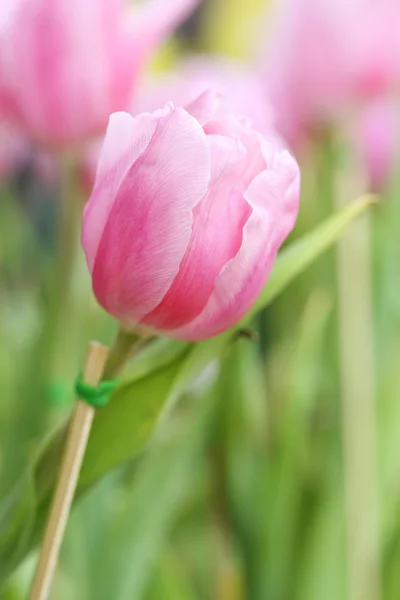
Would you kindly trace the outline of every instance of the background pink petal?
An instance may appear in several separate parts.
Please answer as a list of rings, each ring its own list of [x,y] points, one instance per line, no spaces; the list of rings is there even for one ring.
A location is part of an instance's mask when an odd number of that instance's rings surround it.
[[[360,150],[371,188],[378,191],[383,189],[393,175],[396,163],[397,153],[397,147],[400,132],[399,103],[387,98],[381,98],[369,103],[361,111],[356,123],[355,131],[353,133],[356,144]]]
[[[193,102],[204,92],[211,89],[224,99],[223,104],[228,110],[241,117],[246,117],[250,119],[254,127],[260,132],[269,133],[274,123],[274,117],[271,105],[266,95],[262,80],[250,66],[246,67],[224,57],[200,55],[183,60],[174,69],[147,80],[140,88],[134,106],[136,111],[153,110],[171,100],[177,105],[186,106]]]
[[[112,45],[121,24],[120,19],[122,7],[122,1],[100,0],[69,0],[36,0],[29,2],[20,2],[2,49],[9,94],[10,112],[21,126],[26,128],[33,137],[51,139],[57,143],[83,136],[82,132],[98,130],[100,123],[104,123],[105,114],[110,112],[109,95],[111,63],[114,54]],[[120,66],[114,63],[113,68],[117,70]]]
[[[262,64],[266,93],[271,100],[276,117],[278,130],[292,145],[296,146],[311,127],[329,120],[341,110],[348,97],[349,86],[348,67],[348,54],[349,36],[347,15],[351,2],[340,0],[336,2],[321,0],[285,0],[276,4],[277,10],[269,30],[268,41],[264,49]]]
[[[104,131],[110,113],[130,108],[134,92],[145,61],[156,47],[189,13],[196,4],[195,0],[172,0],[159,2],[152,0],[132,4],[127,0],[19,0],[17,8],[7,13],[7,26],[0,29],[0,93],[9,117],[31,137],[43,144],[60,147],[77,144]]]
[[[25,138],[11,128],[4,121],[0,120],[0,179],[27,163],[30,157],[31,149]]]

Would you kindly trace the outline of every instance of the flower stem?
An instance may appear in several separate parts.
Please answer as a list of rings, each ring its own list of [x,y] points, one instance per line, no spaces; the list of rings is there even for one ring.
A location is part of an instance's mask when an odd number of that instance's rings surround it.
[[[364,215],[338,244],[338,263],[337,275],[339,318],[339,344],[342,423],[346,528],[348,599],[353,600],[378,600],[382,597],[380,557],[380,518],[378,474],[378,455],[374,350],[370,223],[368,217]],[[338,178],[338,190],[336,201],[338,208],[342,208],[349,197],[363,187],[350,155],[346,160],[343,171]]]
[[[121,328],[120,328],[114,343],[110,351],[108,359],[103,372],[103,380],[110,380],[116,377],[119,372],[136,348],[138,344],[141,346],[140,341],[141,339],[139,335],[133,332],[127,332]]]
[[[61,189],[60,210],[56,243],[56,254],[50,287],[50,298],[48,324],[49,342],[46,354],[51,361],[49,370],[50,382],[57,382],[65,376],[65,358],[69,340],[73,338],[71,334],[71,326],[74,321],[74,315],[72,293],[73,275],[77,257],[79,225],[82,208],[82,204],[76,180],[74,157],[67,155],[61,158]]]
[[[103,372],[102,380],[111,380],[117,376],[120,371],[127,362],[131,358],[145,347],[154,337],[150,336],[144,337],[135,332],[128,332],[121,328],[120,328],[114,343],[110,350],[109,356]]]

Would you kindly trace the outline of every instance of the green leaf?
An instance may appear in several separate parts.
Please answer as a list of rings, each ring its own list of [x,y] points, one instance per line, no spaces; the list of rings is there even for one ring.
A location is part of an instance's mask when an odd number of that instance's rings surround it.
[[[366,195],[331,217],[309,234],[282,252],[263,292],[250,313],[232,329],[212,339],[196,344],[164,343],[156,361],[157,369],[152,371],[149,362],[144,362],[134,375],[132,380],[124,380],[122,385],[116,392],[109,406],[97,412],[81,475],[78,492],[82,492],[104,475],[134,456],[143,449],[156,428],[183,394],[201,375],[209,364],[223,356],[227,348],[241,329],[248,326],[254,314],[266,306],[298,275],[340,238],[350,224],[375,201],[374,197]],[[33,475],[35,493],[23,485],[11,498],[6,498],[7,510],[0,504],[0,565],[9,564],[10,548],[19,548],[23,539],[23,549],[12,563],[13,568],[37,541],[44,524],[57,472],[65,437],[65,429],[54,438],[36,464]],[[22,505],[29,515],[34,514],[35,495],[37,499],[36,519],[31,532],[25,526],[26,520],[20,517]],[[5,567],[0,574],[4,578],[12,568]],[[170,362],[168,356],[168,347],[175,359]],[[14,524],[10,530],[9,522]]]
[[[89,486],[103,475],[137,453],[144,447],[152,432],[159,414],[182,366],[182,358],[152,373],[147,376],[117,390],[108,406],[97,412],[82,469],[79,486],[81,488]]]
[[[125,561],[120,566],[120,577],[124,580],[123,589],[118,597],[122,599],[141,598],[150,578],[153,568],[181,506],[197,483],[199,470],[208,434],[212,407],[209,397],[196,399],[194,409],[172,428],[168,428],[168,436],[159,435],[156,442],[151,448],[137,471],[129,508],[129,512],[126,516],[126,528],[129,528],[129,539],[125,545]]]
[[[21,479],[18,485],[0,506],[0,526],[0,581],[14,569],[25,556],[29,545],[32,528],[34,524],[36,509],[36,505],[35,490],[31,472],[29,470]]]
[[[327,219],[317,228],[294,243],[283,251],[279,256],[268,282],[256,303],[244,320],[245,324],[253,316],[278,296],[286,286],[316,260],[344,234],[353,221],[359,217],[366,209],[377,202],[378,198],[372,195],[365,195],[354,201],[345,208]]]

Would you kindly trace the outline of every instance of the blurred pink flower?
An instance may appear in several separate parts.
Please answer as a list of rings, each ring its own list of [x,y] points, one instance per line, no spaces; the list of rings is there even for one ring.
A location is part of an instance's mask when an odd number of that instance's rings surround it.
[[[147,58],[168,34],[187,16],[199,0],[151,0],[131,6],[125,0],[16,0],[14,5],[7,0],[10,8],[0,16],[0,98],[10,118],[29,136],[42,143],[55,146],[75,144],[105,131],[110,112],[129,108],[138,77]]]
[[[218,334],[231,326],[247,312],[264,286],[280,246],[294,225],[298,209],[300,175],[297,164],[288,152],[277,148],[244,122],[221,109],[218,96],[206,91],[185,110],[170,103],[162,110],[133,117],[126,113],[118,113],[111,116],[97,171],[95,186],[84,213],[82,240],[93,282],[94,291],[99,303],[128,329],[138,326],[164,332],[172,337],[189,340],[199,340]]]
[[[184,106],[188,104],[208,89],[212,89],[223,96],[225,107],[237,115],[249,119],[254,127],[261,132],[270,133],[274,124],[272,107],[266,98],[262,80],[248,67],[237,64],[225,58],[212,56],[196,56],[185,60],[174,69],[161,75],[155,76],[144,81],[139,90],[133,106],[135,112],[152,111],[170,101],[180,106]]]
[[[251,70],[226,59],[209,56],[196,56],[185,60],[175,68],[160,75],[154,75],[143,80],[135,96],[132,106],[132,113],[151,112],[171,101],[176,105],[184,107],[189,104],[204,92],[210,89],[221,95],[221,101],[226,109],[233,113],[249,120],[253,127],[283,147],[285,144],[275,131],[272,107],[266,98],[262,82]],[[83,150],[81,164],[81,173],[83,182],[86,188],[90,190],[93,185],[96,168],[101,146],[101,141],[95,141]]]
[[[398,88],[400,83],[400,11],[399,0],[285,0],[280,3],[272,38],[265,51],[263,68],[267,91],[276,110],[278,130],[295,145],[311,131],[325,125],[356,104]]]
[[[399,0],[354,0],[348,3],[351,8],[347,30],[350,42],[349,53],[346,58],[349,69],[349,79],[350,93],[358,99],[376,98],[400,89],[400,5]]]
[[[373,101],[364,108],[355,122],[354,132],[356,145],[359,147],[371,188],[375,191],[381,190],[390,180],[394,172],[397,150],[400,139],[400,119],[400,108],[398,102],[391,101],[386,98],[382,98]]]
[[[20,134],[11,129],[7,123],[0,121],[0,180],[10,173],[11,173],[28,161],[30,152],[28,143]]]

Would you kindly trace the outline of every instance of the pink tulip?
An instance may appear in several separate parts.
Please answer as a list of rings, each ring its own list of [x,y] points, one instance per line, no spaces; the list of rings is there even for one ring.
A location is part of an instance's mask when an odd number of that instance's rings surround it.
[[[138,77],[148,57],[168,34],[187,16],[199,0],[150,0],[132,5],[126,0],[16,0],[11,11],[0,19],[0,102],[4,103],[8,116],[33,139],[49,145],[64,146],[78,143],[105,131],[110,112],[129,108]]]
[[[162,110],[133,117],[126,113],[118,113],[111,116],[98,167],[95,186],[84,213],[82,240],[93,282],[94,291],[99,303],[127,329],[138,327],[163,332],[172,337],[189,340],[198,340],[213,336],[229,328],[247,312],[264,286],[280,246],[294,225],[298,209],[300,175],[297,164],[288,152],[277,148],[240,119],[224,112],[217,95],[207,91],[185,109],[169,104]]]
[[[399,0],[354,0],[348,4],[354,9],[350,14],[351,22],[347,28],[351,50],[347,57],[347,64],[349,68],[349,83],[351,92],[357,99],[362,100],[379,97],[400,89],[400,7]]]
[[[364,108],[355,123],[355,143],[359,147],[371,188],[375,191],[382,190],[389,181],[394,172],[400,129],[398,103],[385,98],[374,100]]]
[[[400,13],[398,0],[286,0],[279,4],[280,9],[273,27],[273,35],[264,55],[264,69],[266,88],[276,110],[279,131],[295,145],[315,129],[326,126],[356,104],[384,94],[400,87]]]
[[[310,128],[325,120],[341,103],[344,91],[343,87],[342,68],[344,58],[340,30],[341,16],[338,8],[329,0],[325,3],[321,0],[287,0],[279,5],[280,11],[275,17],[269,43],[265,52],[264,72],[267,91],[271,98],[277,115],[279,131],[295,146],[307,135]]]
[[[140,87],[133,106],[134,112],[152,111],[170,101],[180,106],[185,106],[193,101],[206,90],[211,89],[224,96],[225,106],[235,114],[249,119],[254,127],[259,131],[270,134],[274,125],[274,121],[272,107],[266,98],[262,81],[254,71],[221,57],[203,56],[196,56],[185,60],[172,70],[166,73],[146,80]]]

